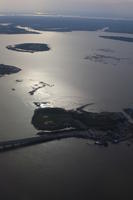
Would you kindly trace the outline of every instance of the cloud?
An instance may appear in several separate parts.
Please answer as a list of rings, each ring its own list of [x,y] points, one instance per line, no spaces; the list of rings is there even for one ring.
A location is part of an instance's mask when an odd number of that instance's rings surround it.
[[[0,10],[3,11],[1,10],[6,11],[11,11],[9,10],[14,11],[29,10],[29,11],[32,10],[40,9],[42,5],[43,5],[45,1],[43,0],[0,0]]]
[[[132,15],[133,16],[132,12],[133,8],[133,0],[0,0],[0,11],[34,11],[49,12],[53,12],[69,14],[75,13],[76,14],[80,13],[81,14],[94,15],[98,14],[102,16],[103,15],[121,15],[128,16]]]

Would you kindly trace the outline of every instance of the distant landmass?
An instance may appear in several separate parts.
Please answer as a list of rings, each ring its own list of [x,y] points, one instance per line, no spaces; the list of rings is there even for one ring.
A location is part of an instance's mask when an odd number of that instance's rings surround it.
[[[12,34],[10,35],[15,34],[39,34],[36,32],[27,30],[23,28],[19,28],[19,27],[12,25],[14,24],[10,24],[6,23],[8,24],[1,23],[0,26],[0,34]]]
[[[39,43],[24,43],[22,44],[17,44],[13,46],[11,45],[7,46],[7,49],[15,51],[23,52],[27,52],[31,53],[43,51],[49,51],[50,49],[47,44]]]
[[[117,40],[127,42],[133,42],[133,38],[129,37],[115,36],[100,36],[101,38],[108,39]]]
[[[24,29],[22,27],[27,27],[31,28],[35,30],[44,31],[56,31],[60,32],[77,31],[94,31],[101,30],[107,32],[124,33],[128,33],[133,34],[133,20],[123,20],[103,19],[95,19],[89,18],[73,17],[53,16],[0,16],[0,34],[28,34],[33,33],[37,34],[37,32],[32,31]],[[11,23],[6,26],[4,25],[8,23]],[[21,30],[19,27],[17,27],[21,25]]]

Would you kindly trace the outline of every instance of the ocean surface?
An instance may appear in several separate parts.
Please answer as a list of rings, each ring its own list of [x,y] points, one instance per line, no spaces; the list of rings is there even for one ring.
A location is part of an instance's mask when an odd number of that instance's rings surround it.
[[[82,32],[42,32],[42,34],[16,35],[0,35],[0,63],[20,67],[22,71],[14,75],[5,76],[0,79],[0,140],[4,140],[22,138],[33,136],[37,133],[31,123],[32,117],[36,108],[33,102],[49,102],[45,106],[58,107],[63,107],[67,109],[73,109],[85,104],[94,103],[86,108],[90,112],[111,111],[122,111],[124,108],[133,107],[133,94],[132,90],[133,80],[133,44],[128,42],[110,40],[98,37],[102,35],[132,37],[128,34],[107,33],[100,31]],[[111,145],[107,148],[93,145],[93,141],[74,139],[65,139],[24,148],[0,154],[0,183],[1,199],[6,200],[10,199],[27,200],[44,200],[59,199],[66,200],[71,199],[75,200],[102,199],[133,199],[132,187],[133,181],[133,149],[132,145],[128,147],[127,142],[116,145]],[[5,46],[31,42],[47,43],[51,49],[49,52],[26,53],[18,52],[7,50]],[[29,93],[34,85],[40,82],[44,82],[53,85],[53,87],[46,87],[39,90],[32,96]],[[21,80],[21,82],[16,82],[16,80]]]

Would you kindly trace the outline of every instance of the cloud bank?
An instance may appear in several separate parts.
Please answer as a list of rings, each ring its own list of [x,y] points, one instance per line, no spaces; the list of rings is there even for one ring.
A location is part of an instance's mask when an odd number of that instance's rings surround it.
[[[38,12],[36,11],[45,12],[52,12],[64,14],[70,14],[94,16],[99,16],[104,17],[113,15],[126,17],[133,17],[133,12],[132,14],[133,6],[133,0],[1,0],[0,3],[0,11],[6,11],[10,12],[17,11],[17,12],[22,11],[33,11]]]

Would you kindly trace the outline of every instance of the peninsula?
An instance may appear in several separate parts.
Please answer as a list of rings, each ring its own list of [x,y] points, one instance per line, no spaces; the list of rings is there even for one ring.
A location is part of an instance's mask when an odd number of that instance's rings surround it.
[[[115,36],[98,36],[105,39],[109,39],[121,41],[126,42],[133,42],[133,38],[129,37]]]

